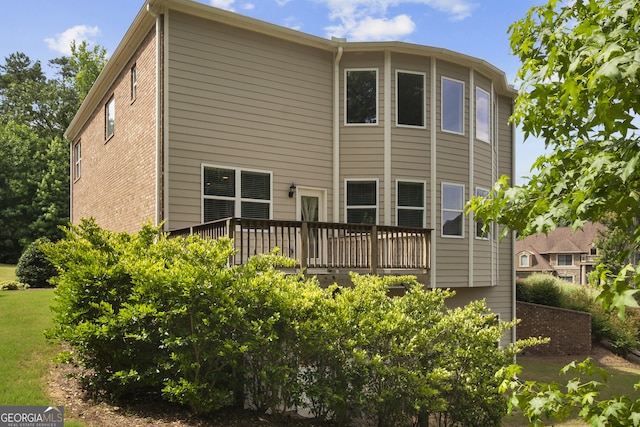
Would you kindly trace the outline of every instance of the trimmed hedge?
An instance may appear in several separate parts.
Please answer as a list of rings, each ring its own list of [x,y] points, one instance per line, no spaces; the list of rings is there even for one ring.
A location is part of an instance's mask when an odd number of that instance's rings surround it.
[[[138,234],[114,233],[99,228],[92,219],[66,230],[66,238],[55,244],[43,245],[43,250],[57,267],[55,315],[56,325],[48,335],[67,342],[75,349],[75,361],[86,369],[85,382],[117,399],[143,392],[160,393],[165,400],[189,406],[196,413],[207,414],[232,405],[248,404],[255,411],[279,413],[291,408],[306,408],[318,418],[345,424],[357,416],[388,426],[436,418],[448,425],[498,425],[507,408],[504,395],[497,390],[502,380],[500,368],[509,365],[520,348],[530,342],[504,347],[495,345],[513,324],[501,321],[492,315],[482,300],[453,310],[444,305],[453,292],[442,290],[426,290],[411,277],[385,278],[353,275],[354,286],[321,288],[315,279],[297,275],[286,275],[279,266],[293,266],[296,262],[275,253],[252,258],[245,266],[227,266],[234,249],[229,239],[205,240],[195,237],[169,239],[153,227],[146,225]],[[387,298],[388,286],[402,283],[409,289],[404,297]]]

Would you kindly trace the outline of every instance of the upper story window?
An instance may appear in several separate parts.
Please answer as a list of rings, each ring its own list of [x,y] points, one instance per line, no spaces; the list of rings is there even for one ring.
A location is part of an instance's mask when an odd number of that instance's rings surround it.
[[[426,77],[424,73],[420,73],[397,71],[396,76],[397,87],[396,90],[396,121],[398,125],[425,127],[425,104],[426,106],[425,93]]]
[[[377,112],[378,100],[377,69],[352,69],[350,70],[345,70],[346,94],[345,99],[345,120],[346,124],[377,124],[378,110]]]
[[[403,227],[416,227],[423,228],[425,223],[425,183],[418,181],[397,181],[396,198],[396,217],[397,225]]]
[[[443,131],[464,134],[464,82],[444,77],[442,78],[441,97],[441,127]]]
[[[113,136],[115,129],[115,98],[111,97],[105,106],[105,140],[107,140]]]
[[[377,224],[377,180],[346,180],[346,222],[354,224]]]
[[[519,266],[522,267],[529,267],[530,265],[529,259],[529,255],[527,254],[521,254],[519,258]]]
[[[442,183],[442,237],[463,237],[464,235],[463,218],[464,210],[464,185],[444,183]]]
[[[475,238],[483,240],[488,240],[490,237],[489,231],[484,229],[484,223],[480,218],[475,220],[476,227],[476,231]],[[483,197],[487,197],[489,193],[488,189],[478,187],[476,190],[476,196]]]
[[[569,266],[573,265],[573,258],[572,254],[558,254],[557,257],[557,265],[560,266]]]
[[[272,187],[272,176],[270,172],[246,170],[209,166],[203,166],[203,222],[207,222],[225,218],[238,216],[245,218],[270,219],[271,213]]]
[[[74,167],[73,172],[74,170],[74,175],[73,177],[74,181],[79,179],[81,176],[81,141],[78,141],[73,147],[73,157]]]
[[[476,118],[475,122],[476,128],[476,139],[489,143],[490,141],[490,93],[478,87],[476,87]]]
[[[595,247],[591,247],[590,250],[590,255],[594,256],[597,255],[597,248]]]
[[[131,68],[130,73],[130,81],[131,79],[130,86],[131,100],[132,102],[136,100],[137,94],[137,67],[135,63]]]

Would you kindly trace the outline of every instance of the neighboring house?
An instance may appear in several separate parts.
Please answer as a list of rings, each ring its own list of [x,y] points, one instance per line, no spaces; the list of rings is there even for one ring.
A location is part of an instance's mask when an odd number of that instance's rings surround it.
[[[559,227],[546,234],[532,235],[516,241],[516,272],[518,278],[525,278],[534,273],[546,273],[576,284],[588,284],[588,274],[592,271],[597,259],[598,253],[595,243],[599,236],[598,231],[606,229],[602,224],[586,223],[583,229],[573,232],[570,227]]]
[[[277,246],[300,262],[299,266],[333,281],[353,269],[383,274],[416,274],[426,286],[455,288],[455,305],[482,298],[506,321],[514,318],[514,239],[486,235],[472,217],[464,215],[464,205],[472,195],[485,194],[500,175],[514,176],[514,128],[509,122],[516,92],[507,82],[503,72],[483,60],[440,48],[397,42],[348,42],[343,39],[324,39],[187,0],[151,0],[145,3],[65,133],[72,145],[71,219],[76,224],[82,217],[94,217],[104,228],[134,232],[148,220],[178,234],[198,232],[212,236],[232,234],[241,253],[235,260]],[[187,229],[229,217],[236,218]]]

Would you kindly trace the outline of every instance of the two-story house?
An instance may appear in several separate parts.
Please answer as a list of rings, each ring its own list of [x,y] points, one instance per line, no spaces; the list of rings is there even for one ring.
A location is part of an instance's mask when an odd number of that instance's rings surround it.
[[[416,274],[426,286],[456,289],[456,305],[482,298],[506,321],[514,318],[514,239],[498,240],[463,212],[466,201],[475,194],[486,194],[499,175],[514,175],[514,127],[508,123],[516,93],[500,70],[484,60],[440,48],[399,42],[356,42],[321,38],[188,0],[150,0],[146,1],[65,133],[71,144],[71,220],[93,217],[105,228],[134,232],[149,220],[176,234],[195,232],[210,236],[232,235],[241,254],[235,259],[240,262],[247,256],[277,246],[311,272],[337,281],[350,270],[387,274]]]
[[[599,236],[599,232],[606,228],[601,224],[587,222],[582,229],[574,231],[569,227],[559,227],[546,234],[532,235],[516,241],[516,272],[518,278],[525,278],[535,273],[549,274],[570,282],[583,285],[588,283],[588,276],[596,264],[598,252],[595,243]]]

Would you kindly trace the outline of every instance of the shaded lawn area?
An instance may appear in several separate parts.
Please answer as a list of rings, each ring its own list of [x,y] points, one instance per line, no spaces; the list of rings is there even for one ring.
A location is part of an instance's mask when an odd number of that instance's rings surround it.
[[[0,264],[0,282],[4,281],[15,280],[16,280],[15,271],[16,266],[14,265]]]

